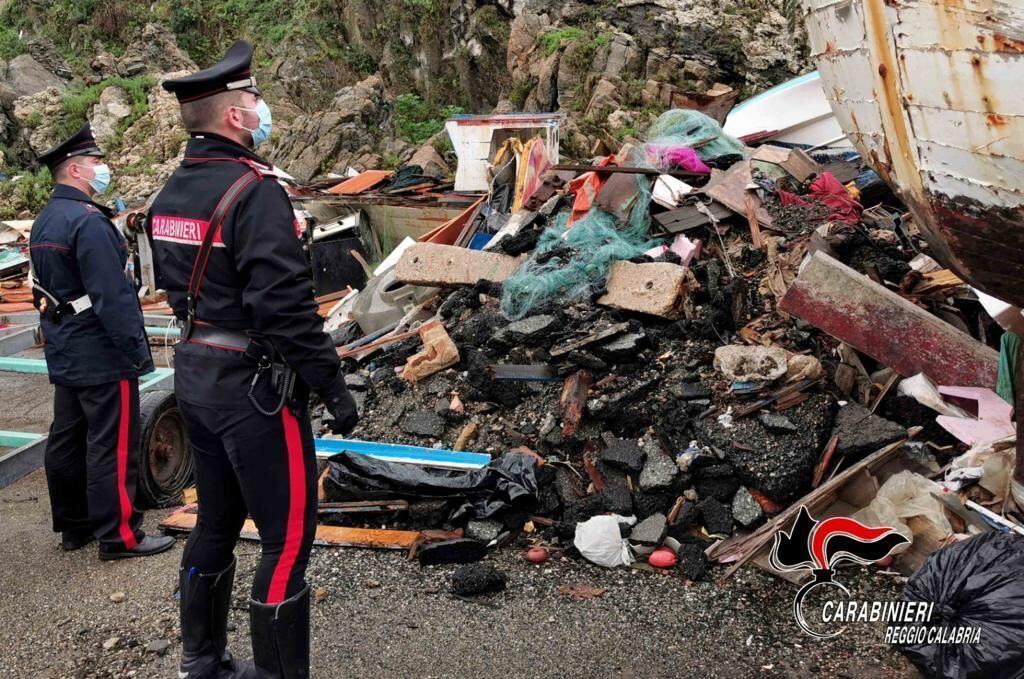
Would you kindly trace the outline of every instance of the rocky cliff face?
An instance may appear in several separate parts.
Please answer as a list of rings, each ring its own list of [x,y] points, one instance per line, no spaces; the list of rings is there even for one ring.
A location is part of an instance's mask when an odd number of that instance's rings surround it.
[[[468,111],[564,111],[567,116],[563,149],[576,157],[587,156],[601,140],[639,134],[659,112],[721,83],[748,94],[796,75],[807,67],[803,29],[792,31],[781,11],[784,0],[368,0],[266,0],[241,16],[226,0],[178,3],[129,1],[110,7],[65,0],[79,12],[75,23],[48,4],[30,0],[0,2],[0,36],[0,170],[30,166],[32,158],[75,120],[90,118],[114,152],[110,158],[124,180],[116,187],[131,201],[140,202],[162,182],[184,139],[173,104],[154,84],[167,74],[206,65],[235,38],[247,38],[258,44],[257,74],[275,112],[275,132],[267,154],[299,179],[350,166],[398,165],[414,156],[436,158],[445,143],[440,136],[422,144],[435,130],[446,106]],[[410,123],[394,105],[399,95],[414,96],[422,116]]]

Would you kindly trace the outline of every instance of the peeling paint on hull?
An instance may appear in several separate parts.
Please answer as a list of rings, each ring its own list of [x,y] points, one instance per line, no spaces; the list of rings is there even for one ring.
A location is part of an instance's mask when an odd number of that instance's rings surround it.
[[[862,154],[905,201],[940,259],[981,290],[1024,307],[1024,3],[1019,0],[803,0],[811,44],[830,104],[844,130]]]

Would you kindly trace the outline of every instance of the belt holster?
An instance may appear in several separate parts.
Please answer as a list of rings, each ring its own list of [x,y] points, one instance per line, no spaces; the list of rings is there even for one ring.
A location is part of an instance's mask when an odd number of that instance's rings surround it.
[[[45,293],[38,286],[32,286],[33,305],[44,319],[58,326],[62,321],[66,311],[65,305],[56,301],[53,297]]]
[[[262,414],[268,416],[275,416],[287,405],[294,410],[294,401],[296,381],[296,373],[283,359],[270,342],[250,334],[250,342],[249,347],[245,353],[246,357],[256,362],[257,368],[249,389],[248,396],[253,406]],[[264,375],[268,377],[273,388],[279,397],[277,404],[269,410],[263,407],[256,398],[254,390],[258,382]]]

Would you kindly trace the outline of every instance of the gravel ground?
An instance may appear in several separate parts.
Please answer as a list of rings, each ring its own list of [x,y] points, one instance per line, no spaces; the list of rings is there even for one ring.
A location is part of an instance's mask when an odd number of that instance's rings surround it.
[[[880,643],[880,630],[850,633],[823,643],[799,635],[791,616],[792,586],[747,568],[726,584],[686,584],[676,578],[629,570],[609,571],[578,560],[555,559],[538,568],[522,561],[520,548],[505,548],[492,561],[509,576],[506,592],[470,602],[449,594],[452,566],[422,569],[399,552],[315,548],[307,579],[321,599],[313,607],[313,677],[445,677],[480,676],[498,669],[513,676],[544,677],[552,676],[833,677],[917,677],[900,655]],[[93,546],[72,554],[62,553],[51,530],[45,479],[40,470],[0,492],[0,678],[174,677],[180,649],[175,595],[181,547],[153,558],[111,563],[99,562]],[[0,373],[0,398],[5,405],[0,429],[45,432],[51,419],[52,393],[45,376]],[[247,590],[259,554],[255,544],[241,544],[231,644],[239,656],[248,656]],[[843,578],[856,597],[887,598],[897,595],[900,584],[888,576],[859,571]],[[607,590],[600,598],[576,601],[558,589],[575,583]],[[152,532],[166,512],[148,512],[145,525]],[[163,655],[147,650],[149,645],[169,647]],[[40,349],[20,355],[39,359]]]
[[[421,568],[402,553],[316,548],[308,580],[323,598],[313,606],[313,677],[462,677],[491,675],[496,669],[508,676],[869,677],[917,677],[899,655],[882,644],[880,629],[851,631],[822,643],[799,635],[791,615],[792,586],[750,568],[725,584],[701,583],[692,586],[672,577],[630,570],[608,570],[573,560],[554,559],[540,568],[523,562],[520,549],[506,547],[492,561],[509,575],[507,591],[478,601],[461,600],[448,593],[452,567]],[[109,563],[99,562],[92,547],[70,554],[61,553],[50,527],[44,474],[36,472],[0,492],[0,620],[0,678],[173,677],[181,644],[177,636],[176,577],[182,547],[152,558]],[[233,614],[232,646],[240,656],[248,656],[246,593],[258,555],[254,544],[239,547],[239,584]],[[844,574],[844,581],[858,598],[895,597],[900,584],[890,576],[859,571]],[[600,598],[576,601],[558,590],[573,583],[608,589]],[[145,650],[150,643],[170,642],[164,656]],[[145,523],[151,531],[166,512],[148,512]],[[123,592],[123,602],[110,599]]]

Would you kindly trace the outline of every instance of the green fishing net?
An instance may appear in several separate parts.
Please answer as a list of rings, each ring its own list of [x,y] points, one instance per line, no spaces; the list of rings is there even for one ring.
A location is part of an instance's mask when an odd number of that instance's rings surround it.
[[[505,316],[514,319],[522,318],[538,307],[553,301],[568,301],[585,297],[606,278],[613,262],[632,259],[654,246],[655,242],[648,239],[650,192],[650,182],[644,175],[635,175],[638,191],[621,211],[627,215],[624,224],[619,224],[613,215],[595,207],[565,230],[570,212],[565,210],[557,216],[555,225],[545,230],[529,259],[504,283],[501,309]]]
[[[717,121],[698,111],[686,109],[672,109],[661,114],[648,130],[647,136],[650,144],[662,146],[684,146],[693,148],[701,159],[706,160],[730,154],[744,154],[744,147],[742,143],[725,133]]]
[[[501,309],[508,318],[519,319],[547,303],[569,301],[590,295],[606,278],[613,262],[635,258],[656,245],[649,237],[649,211],[652,178],[636,174],[636,192],[627,197],[622,205],[608,206],[615,215],[595,207],[565,230],[570,212],[559,213],[555,225],[545,230],[531,256],[504,284]],[[658,154],[650,151],[651,147],[695,147],[701,160],[729,154],[743,154],[745,148],[738,140],[725,134],[715,120],[697,111],[675,109],[663,113],[650,128],[646,147],[625,146],[616,157],[616,165],[659,169]]]

